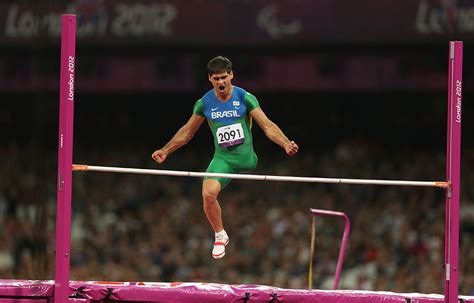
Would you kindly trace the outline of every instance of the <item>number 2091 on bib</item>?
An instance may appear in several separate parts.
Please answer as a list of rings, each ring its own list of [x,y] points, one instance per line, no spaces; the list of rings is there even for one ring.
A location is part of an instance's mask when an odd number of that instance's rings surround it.
[[[244,142],[245,138],[244,139],[244,134],[241,123],[238,123],[230,125],[227,126],[219,127],[216,132],[216,136],[218,143],[220,147],[228,147],[236,145],[241,144]]]

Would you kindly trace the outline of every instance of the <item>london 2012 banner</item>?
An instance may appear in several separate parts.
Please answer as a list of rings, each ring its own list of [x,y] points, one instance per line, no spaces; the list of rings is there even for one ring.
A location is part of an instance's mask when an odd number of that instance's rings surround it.
[[[207,47],[216,45],[239,46],[285,46],[301,45],[316,46],[335,43],[424,43],[443,42],[449,39],[474,40],[474,2],[469,0],[367,0],[362,2],[355,0],[287,0],[273,1],[195,0],[153,1],[148,0],[138,1],[125,0],[113,1],[102,0],[90,1],[79,0],[55,2],[30,2],[7,0],[0,3],[0,45],[11,45],[27,43],[36,37],[42,41],[56,41],[60,34],[60,22],[62,13],[75,13],[78,17],[77,35],[79,40],[103,46],[120,44],[135,45],[152,44],[178,46],[193,45]]]

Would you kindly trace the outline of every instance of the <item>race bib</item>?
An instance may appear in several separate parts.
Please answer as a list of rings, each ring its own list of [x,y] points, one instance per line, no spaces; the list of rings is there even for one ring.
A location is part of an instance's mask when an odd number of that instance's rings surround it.
[[[244,134],[241,123],[238,123],[230,125],[217,128],[216,135],[217,141],[220,147],[227,147],[236,145],[241,144],[244,142]]]

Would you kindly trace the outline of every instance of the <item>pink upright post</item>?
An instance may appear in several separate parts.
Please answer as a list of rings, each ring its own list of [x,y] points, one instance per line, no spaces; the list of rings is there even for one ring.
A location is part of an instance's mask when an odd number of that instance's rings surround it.
[[[334,282],[333,287],[334,290],[337,290],[338,288],[343,265],[345,252],[347,247],[348,240],[350,232],[350,221],[348,217],[345,213],[341,212],[332,211],[317,209],[310,209],[313,216],[321,215],[324,216],[342,217],[344,219],[345,223],[343,235],[341,242],[341,245],[337,264],[336,269]]]
[[[446,194],[446,212],[445,235],[445,303],[452,303],[458,302],[458,282],[459,268],[458,264],[459,246],[459,220],[460,198],[460,159],[461,137],[462,89],[462,67],[463,45],[462,41],[451,41],[449,49],[448,95],[447,156],[447,167],[446,180],[450,185]]]
[[[57,207],[56,217],[56,235],[55,284],[54,303],[63,303],[67,302],[69,294],[70,250],[71,201],[72,197],[72,165],[73,143],[74,88],[75,76],[75,55],[76,33],[76,15],[62,15],[61,55],[60,74],[60,101],[59,124],[58,153]]]

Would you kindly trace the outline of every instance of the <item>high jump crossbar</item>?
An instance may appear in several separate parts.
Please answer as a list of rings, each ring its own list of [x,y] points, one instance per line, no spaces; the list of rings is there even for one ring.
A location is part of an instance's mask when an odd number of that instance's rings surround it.
[[[279,181],[292,182],[315,183],[342,184],[388,185],[403,186],[414,186],[435,187],[448,188],[449,186],[448,182],[436,181],[413,181],[391,180],[357,179],[328,178],[312,177],[285,176],[267,175],[240,174],[218,173],[197,172],[187,171],[166,170],[150,169],[145,169],[118,167],[100,166],[73,164],[71,169],[74,171],[93,171],[98,172],[123,173],[153,175],[169,176],[192,177],[214,177],[249,180],[264,181]]]
[[[296,177],[272,176],[257,176],[246,178],[250,175],[215,174],[188,172],[174,172],[182,176],[219,176],[237,179],[266,180],[302,182],[316,182],[333,183],[426,186],[440,187],[446,189],[445,259],[445,278],[444,297],[446,303],[456,303],[458,299],[458,268],[459,246],[460,162],[461,134],[462,82],[462,59],[463,45],[462,41],[451,41],[449,45],[448,92],[448,111],[446,177],[446,182],[398,181]],[[70,276],[70,243],[72,188],[72,174],[74,167],[84,171],[85,166],[78,167],[72,165],[73,144],[74,97],[76,50],[76,14],[64,14],[62,18],[61,40],[60,91],[58,146],[57,206],[56,211],[56,233],[55,284],[54,303],[64,303],[68,302]],[[158,170],[144,170],[156,174],[163,174]],[[91,171],[93,166],[87,166],[87,170]],[[137,169],[126,169],[131,173]],[[124,168],[114,168],[120,170]]]

